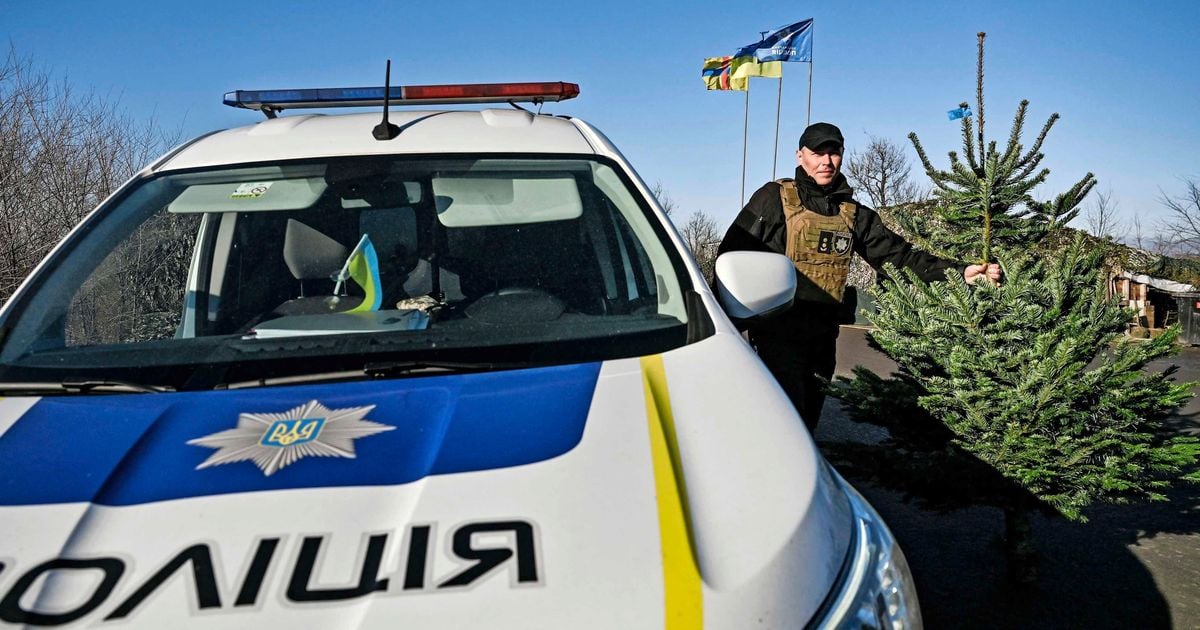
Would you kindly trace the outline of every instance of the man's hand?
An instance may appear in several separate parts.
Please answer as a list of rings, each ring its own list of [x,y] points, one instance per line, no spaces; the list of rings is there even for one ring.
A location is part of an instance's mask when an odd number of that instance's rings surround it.
[[[1002,271],[998,263],[991,263],[987,265],[969,265],[965,267],[963,275],[965,281],[969,284],[973,284],[982,277],[985,277],[994,284],[998,283],[1002,277]]]

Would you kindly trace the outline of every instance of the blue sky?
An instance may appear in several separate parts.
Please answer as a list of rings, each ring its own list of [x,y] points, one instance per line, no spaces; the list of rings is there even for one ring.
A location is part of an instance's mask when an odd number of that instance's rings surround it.
[[[1127,217],[1140,213],[1147,228],[1163,216],[1159,194],[1182,194],[1181,177],[1200,178],[1200,38],[1200,2],[909,2],[772,3],[612,1],[507,2],[463,0],[437,2],[123,1],[54,3],[28,0],[1,0],[0,36],[42,69],[75,85],[117,99],[134,118],[154,118],[185,136],[258,121],[259,113],[223,107],[221,96],[228,90],[381,84],[385,58],[392,58],[394,84],[562,80],[580,84],[580,98],[547,106],[545,111],[579,116],[599,127],[618,145],[648,182],[661,181],[684,214],[705,210],[724,227],[739,210],[744,94],[705,91],[699,77],[703,57],[727,54],[759,38],[758,33],[809,17],[815,18],[812,116],[841,126],[850,150],[863,147],[871,134],[908,146],[906,134],[915,130],[937,165],[946,165],[946,151],[959,148],[959,127],[944,114],[962,100],[974,102],[975,32],[987,31],[985,127],[1003,141],[1019,100],[1031,100],[1026,136],[1027,145],[1051,112],[1062,116],[1044,147],[1052,177],[1034,194],[1051,198],[1091,170]],[[773,80],[755,79],[751,88],[747,193],[771,177],[776,91]],[[808,64],[785,64],[778,176],[791,174],[796,139],[804,127]]]

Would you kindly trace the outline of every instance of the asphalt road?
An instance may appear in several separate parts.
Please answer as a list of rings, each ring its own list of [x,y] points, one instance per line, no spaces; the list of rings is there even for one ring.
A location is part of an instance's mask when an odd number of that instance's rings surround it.
[[[1026,587],[1010,586],[1005,577],[1005,563],[999,542],[1003,533],[1003,516],[997,508],[976,507],[946,512],[929,511],[903,499],[902,495],[848,476],[891,525],[914,573],[926,628],[1200,628],[1200,485],[1185,485],[1169,491],[1170,502],[1119,506],[1105,505],[1087,509],[1088,523],[1038,517],[1034,523],[1036,540],[1041,557],[1038,582]],[[816,436],[819,443],[877,441],[887,436],[883,429],[849,421],[836,400],[828,400]],[[888,358],[868,348],[863,329],[844,328],[839,340],[838,373],[846,376],[854,365],[863,365],[880,374],[889,374],[895,366]],[[1200,348],[1188,348],[1166,364],[1179,364],[1178,380],[1200,381]],[[1193,399],[1170,423],[1180,431],[1200,436],[1200,399]]]

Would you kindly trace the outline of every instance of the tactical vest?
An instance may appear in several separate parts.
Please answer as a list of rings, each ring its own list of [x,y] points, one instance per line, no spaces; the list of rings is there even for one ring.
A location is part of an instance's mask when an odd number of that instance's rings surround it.
[[[793,262],[799,273],[796,299],[828,303],[841,303],[844,295],[853,248],[853,230],[857,207],[853,202],[840,203],[838,215],[826,216],[809,210],[802,205],[794,180],[785,178],[778,180],[786,224],[786,254]]]

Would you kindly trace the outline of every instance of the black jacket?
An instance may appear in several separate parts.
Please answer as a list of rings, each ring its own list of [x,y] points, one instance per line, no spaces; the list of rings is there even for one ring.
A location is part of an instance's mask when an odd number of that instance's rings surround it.
[[[857,208],[853,231],[852,249],[876,269],[887,263],[912,270],[925,281],[945,280],[947,269],[956,269],[961,275],[961,268],[954,263],[943,260],[917,249],[886,227],[875,211],[854,201],[852,197],[853,191],[841,173],[829,186],[821,187],[798,166],[795,179],[802,203],[807,209],[829,216],[836,214],[842,202],[854,202]],[[756,191],[730,227],[718,248],[718,254],[730,251],[763,251],[786,254],[786,227],[778,182],[768,182]],[[837,305],[798,302],[789,311],[758,326],[760,331],[797,338],[816,336],[837,335]]]

